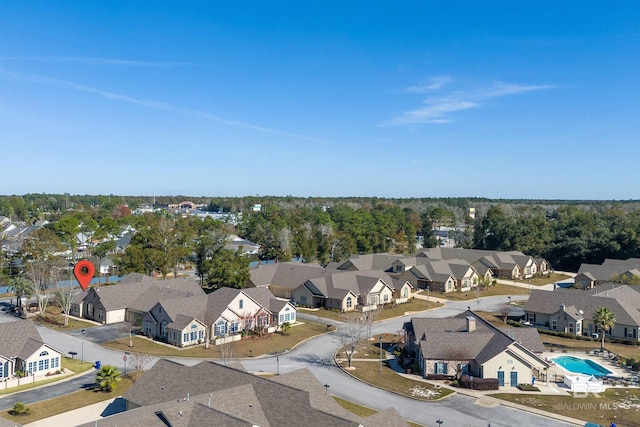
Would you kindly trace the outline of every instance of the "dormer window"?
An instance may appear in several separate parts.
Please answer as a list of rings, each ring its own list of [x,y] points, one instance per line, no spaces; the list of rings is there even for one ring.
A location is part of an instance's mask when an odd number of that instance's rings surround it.
[[[242,309],[243,309],[243,299],[240,299],[239,302],[239,308]]]

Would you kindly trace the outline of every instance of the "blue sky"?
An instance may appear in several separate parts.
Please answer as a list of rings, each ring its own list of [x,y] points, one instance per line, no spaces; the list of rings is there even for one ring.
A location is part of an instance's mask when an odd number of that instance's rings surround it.
[[[326,196],[543,198],[548,199],[640,199],[640,2],[537,1],[397,2],[345,1],[203,2],[151,1],[70,2],[0,1],[0,194],[44,193],[219,196],[271,195]]]

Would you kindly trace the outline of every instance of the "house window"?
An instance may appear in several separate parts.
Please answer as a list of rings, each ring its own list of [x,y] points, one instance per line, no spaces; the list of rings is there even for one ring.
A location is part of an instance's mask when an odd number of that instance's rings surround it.
[[[403,296],[404,298],[408,298],[408,288],[405,287],[403,290]]]
[[[34,371],[36,368],[36,363],[34,362],[29,362],[28,365],[28,372],[34,372]]]
[[[87,311],[88,315],[89,316],[93,317],[94,313],[94,305],[91,303],[89,303],[87,307]]]
[[[48,355],[50,354],[46,351],[42,351],[39,355],[39,357],[43,357]]]
[[[203,338],[204,340],[204,332],[203,330],[199,330],[198,333],[198,338],[202,340]]]
[[[258,318],[258,325],[261,326],[266,326],[269,324],[268,319],[268,315],[263,315]]]
[[[44,359],[44,368],[45,370],[49,369],[49,359]]]
[[[284,314],[280,314],[280,323],[284,323],[285,322],[284,318],[285,320],[285,316]]]
[[[191,341],[196,341],[197,339],[197,331],[192,331],[190,334]]]
[[[51,358],[51,368],[58,368],[59,366],[59,358]]]
[[[187,333],[183,333],[183,343],[185,343],[189,341],[189,334]]]
[[[294,312],[292,313],[290,313],[290,322],[295,322],[296,320],[296,313]]]
[[[552,330],[557,330],[557,321],[558,320],[554,319],[552,321]]]
[[[389,295],[387,294],[385,294],[383,298],[384,298],[383,300],[385,303],[389,301]]]
[[[346,303],[346,307],[348,308],[352,308],[352,297],[348,296],[350,297],[347,297]]]
[[[245,320],[245,329],[249,330],[253,329],[253,319],[251,318],[249,318]]]
[[[161,336],[166,336],[166,332],[167,322],[165,321],[164,320],[161,324]]]
[[[239,302],[239,308],[242,309],[243,309],[243,299],[240,299]]]
[[[224,321],[219,321],[215,326],[215,332],[216,336],[224,336],[226,331],[225,325]]]
[[[233,334],[237,333],[239,330],[239,323],[236,321],[232,321],[230,325],[230,333]]]
[[[38,369],[39,371],[44,370],[44,360],[39,360],[38,363]]]
[[[103,310],[99,309],[101,310],[98,310],[98,320],[104,320],[104,314]]]
[[[144,331],[145,335],[152,335],[152,324],[149,322],[145,322],[144,327]]]
[[[437,374],[447,375],[448,368],[448,364],[445,362],[436,362],[434,365],[434,373]]]
[[[307,296],[304,296],[304,295],[300,297],[300,302],[302,305],[306,305],[307,303]]]
[[[3,364],[0,364],[0,378],[4,378]]]
[[[569,333],[574,333],[574,323],[569,323],[568,325],[568,329]]]

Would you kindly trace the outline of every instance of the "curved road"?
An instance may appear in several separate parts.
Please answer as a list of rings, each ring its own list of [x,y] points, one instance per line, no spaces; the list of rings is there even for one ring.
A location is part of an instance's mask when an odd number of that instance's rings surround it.
[[[438,418],[444,421],[444,425],[467,427],[512,427],[517,425],[555,427],[568,426],[568,424],[503,406],[485,407],[474,403],[476,399],[458,394],[438,402],[422,402],[384,391],[365,384],[343,373],[333,362],[333,354],[341,345],[339,337],[332,333],[308,340],[291,351],[278,357],[266,357],[240,360],[244,367],[249,371],[279,372],[284,373],[304,368],[310,369],[321,383],[328,385],[331,393],[339,397],[380,410],[390,407],[395,408],[403,417],[425,425],[433,425]],[[79,358],[84,353],[84,359],[90,361],[100,360],[104,364],[116,365],[120,370],[124,370],[123,353],[103,348],[97,342],[101,341],[105,328],[113,328],[110,334],[120,332],[117,327],[102,327],[93,329],[87,329],[83,338],[81,332],[63,333],[42,327],[38,328],[44,340],[63,352],[76,351]],[[64,382],[7,396],[0,397],[0,409],[10,408],[17,401],[29,403],[67,394],[82,388],[94,381],[90,373]],[[443,318],[457,314],[470,307],[477,309],[477,301],[473,300],[449,302],[446,307],[378,322],[372,328],[372,334],[388,333],[394,334],[402,328],[403,323],[416,316]],[[480,298],[479,310],[496,312],[508,299],[504,296]],[[183,364],[192,365],[200,362],[198,359],[175,359]],[[526,299],[526,296],[513,296],[512,300]],[[299,313],[300,319],[314,317]],[[329,323],[326,319],[314,318],[324,322]],[[339,322],[331,321],[330,323],[340,326]]]

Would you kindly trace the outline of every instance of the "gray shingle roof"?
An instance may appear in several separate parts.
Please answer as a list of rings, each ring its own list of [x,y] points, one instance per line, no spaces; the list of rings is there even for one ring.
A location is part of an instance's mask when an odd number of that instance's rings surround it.
[[[285,262],[266,265],[260,265],[250,270],[250,282],[256,287],[261,286],[274,285],[291,289],[295,289],[309,279],[318,277],[335,272],[336,270],[324,268],[318,265],[297,263],[293,262]]]
[[[518,335],[509,334],[495,327],[470,311],[466,311],[454,317],[438,319],[432,318],[412,318],[410,323],[405,324],[405,329],[413,332],[425,356],[430,359],[469,360],[473,359],[480,363],[484,363],[504,351],[515,342],[521,342],[523,347],[534,353],[544,347],[535,329],[527,328],[532,332],[524,332]],[[467,325],[467,317],[474,317],[476,326],[474,330],[469,331]],[[534,348],[526,347],[527,343]]]
[[[5,323],[0,323],[0,350],[0,355],[9,358],[13,358],[18,357],[24,360],[33,354],[40,346],[45,345],[41,337],[36,328],[35,324],[30,320],[19,320]]]
[[[210,362],[203,362],[191,367],[184,366],[165,360],[160,360],[148,371],[124,394],[124,398],[140,406],[160,405],[167,401],[169,406],[184,401],[189,394],[189,402],[201,403],[209,411],[208,400],[211,395],[211,409],[234,419],[248,421],[258,425],[284,427],[306,425],[316,425],[329,427],[356,426],[360,424],[311,407],[309,393],[237,370]],[[202,424],[187,424],[190,425],[230,425],[228,424],[212,424],[205,418],[201,420]]]
[[[572,289],[559,288],[553,291],[534,290],[524,308],[526,312],[546,314],[552,314],[558,311],[561,304],[568,306],[574,306],[578,310],[582,310],[583,319],[592,319],[598,307],[606,307],[613,312],[617,323],[633,326],[640,326],[640,294],[628,285],[619,286],[611,288],[607,285],[601,285],[600,287],[587,291]]]

